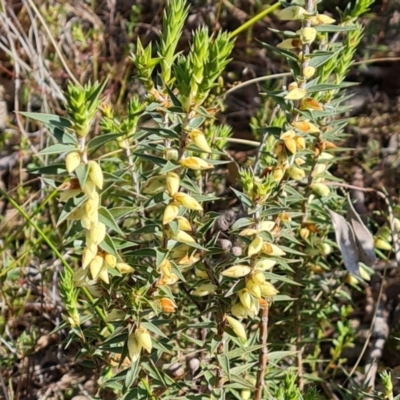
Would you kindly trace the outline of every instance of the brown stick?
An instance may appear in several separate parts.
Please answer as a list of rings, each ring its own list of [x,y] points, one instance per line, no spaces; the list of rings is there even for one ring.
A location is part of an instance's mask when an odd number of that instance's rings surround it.
[[[257,374],[256,386],[256,390],[254,396],[254,400],[261,400],[264,387],[264,380],[268,358],[268,349],[267,345],[268,329],[268,314],[269,310],[268,304],[261,308],[260,312],[260,316],[261,320],[259,325],[260,335],[260,343],[262,346],[259,351],[259,364]]]

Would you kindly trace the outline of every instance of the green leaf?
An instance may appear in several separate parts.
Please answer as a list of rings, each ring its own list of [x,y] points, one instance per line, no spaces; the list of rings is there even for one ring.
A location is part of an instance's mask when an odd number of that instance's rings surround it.
[[[206,118],[202,116],[198,116],[191,119],[188,125],[189,128],[194,129],[198,128],[205,122]]]
[[[224,372],[227,376],[229,380],[231,380],[231,376],[229,359],[226,354],[218,354],[217,356],[218,362]]]
[[[331,52],[317,51],[310,55],[309,66],[316,68],[320,67],[334,57],[338,56],[341,50],[335,52]]]
[[[268,280],[272,280],[284,282],[294,285],[302,286],[301,284],[288,278],[284,276],[278,275],[267,271],[263,273]]]
[[[172,139],[180,139],[180,134],[171,129],[170,129],[159,127],[155,128],[144,127],[140,128],[147,132],[150,133],[158,134],[158,136],[167,138]]]
[[[254,387],[252,384],[241,377],[237,375],[232,375],[231,378],[232,384],[228,384],[227,387],[233,387],[238,389],[240,388],[244,388],[253,389],[254,391]],[[236,383],[237,385],[234,384]]]
[[[77,150],[77,149],[76,145],[70,144],[55,144],[43,149],[38,153],[37,154],[38,156],[45,155],[55,154],[59,154],[72,151]]]
[[[353,86],[358,85],[358,83],[344,82],[343,82],[339,84],[323,84],[312,86],[308,88],[307,89],[307,93],[316,93],[325,91],[341,89],[341,88],[345,88]]]
[[[242,228],[250,225],[254,223],[253,219],[249,218],[240,218],[232,225],[231,229],[232,231],[241,229]]]
[[[341,32],[350,32],[359,29],[357,26],[349,26],[331,25],[319,25],[321,26],[316,26],[315,29],[319,32],[328,32],[332,33]]]
[[[100,207],[99,210],[99,221],[103,223],[110,228],[124,237],[124,233],[120,228],[115,220],[113,216],[108,209],[104,207]]]
[[[88,177],[89,173],[89,169],[88,164],[81,164],[76,168],[75,172],[79,182],[79,184],[81,188],[84,187]]]
[[[133,385],[137,378],[140,370],[139,366],[140,364],[140,358],[138,358],[135,362],[131,363],[131,368],[127,371],[125,379],[124,384],[125,389],[128,389]]]
[[[113,207],[110,209],[108,209],[114,219],[118,219],[137,212],[138,211],[138,207]]]
[[[168,339],[168,337],[153,323],[149,321],[143,321],[140,323],[150,331],[157,335],[166,339]],[[166,321],[163,322],[166,323]]]
[[[111,237],[107,234],[104,240],[99,245],[99,247],[108,253],[112,254],[113,255],[118,259],[119,259],[119,255],[115,245]]]
[[[61,128],[69,128],[72,126],[70,121],[69,120],[59,116],[55,115],[42,113],[26,112],[20,112],[18,113],[28,118],[50,125]]]
[[[167,162],[159,172],[160,174],[164,174],[168,172],[173,171],[181,167],[180,166],[180,165],[175,162],[168,160]]]
[[[199,347],[202,348],[204,347],[204,341],[201,341],[191,336],[187,335],[186,334],[182,332],[181,334],[180,332],[180,336],[185,339]]]
[[[305,256],[305,254],[301,252],[291,248],[285,246],[279,245],[280,248],[286,253],[294,254],[296,255]]]
[[[145,249],[140,249],[132,251],[125,253],[128,254],[129,256],[138,257],[156,257],[156,250],[153,248],[143,248]]]
[[[102,135],[100,135],[90,140],[87,145],[88,150],[91,151],[96,149],[104,144],[114,140],[126,134],[126,132],[122,132],[120,133],[113,133]]]
[[[232,375],[237,375],[241,374],[247,370],[252,368],[255,365],[259,363],[257,362],[248,363],[250,362],[246,363],[245,363],[236,367],[231,368],[230,372],[231,372]]]
[[[59,218],[57,222],[57,226],[58,226],[67,219],[70,214],[83,204],[83,202],[87,200],[86,196],[79,198],[73,198],[67,201],[67,202],[64,206],[60,214]]]
[[[78,144],[78,140],[76,136],[76,135],[69,133],[58,127],[46,124],[45,125],[46,127],[59,143],[68,144],[73,144],[77,145]]]
[[[28,168],[28,172],[33,174],[50,175],[66,175],[67,171],[65,167],[65,163],[61,164],[56,164],[44,166],[42,167]]]
[[[248,196],[241,192],[237,190],[232,187],[231,188],[231,189],[234,193],[239,199],[243,204],[244,205],[248,207],[252,207],[253,206],[253,202],[252,201]]]
[[[263,345],[257,345],[253,346],[249,346],[241,348],[236,348],[233,350],[226,353],[226,354],[230,361],[236,358],[243,357],[247,354],[253,353],[263,347]]]
[[[136,152],[132,153],[132,154],[147,161],[149,161],[155,164],[156,165],[163,167],[167,162],[168,161],[164,159],[156,156],[142,153]]]

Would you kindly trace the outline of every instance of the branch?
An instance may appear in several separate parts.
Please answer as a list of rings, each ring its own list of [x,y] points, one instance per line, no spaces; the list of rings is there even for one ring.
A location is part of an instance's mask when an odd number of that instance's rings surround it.
[[[260,343],[262,346],[259,351],[259,364],[257,373],[256,388],[254,400],[261,400],[264,386],[264,380],[268,358],[268,349],[267,345],[268,329],[268,313],[269,309],[268,304],[261,308],[260,312],[260,316],[261,320],[259,325],[260,335]]]

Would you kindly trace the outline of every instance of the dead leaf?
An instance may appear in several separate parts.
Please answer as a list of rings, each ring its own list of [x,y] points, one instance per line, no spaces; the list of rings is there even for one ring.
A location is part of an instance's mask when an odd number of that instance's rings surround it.
[[[360,278],[361,278],[360,272],[358,264],[359,260],[359,252],[352,226],[348,223],[344,217],[328,208],[326,208],[330,215],[332,219],[333,225],[335,230],[336,240],[341,252],[346,269],[352,274]]]
[[[376,257],[374,249],[374,239],[371,233],[365,225],[356,211],[351,201],[349,194],[347,195],[348,203],[348,208],[346,218],[351,225],[353,229],[355,238],[357,243],[359,254],[359,261],[363,262],[366,266],[372,267],[376,261]]]

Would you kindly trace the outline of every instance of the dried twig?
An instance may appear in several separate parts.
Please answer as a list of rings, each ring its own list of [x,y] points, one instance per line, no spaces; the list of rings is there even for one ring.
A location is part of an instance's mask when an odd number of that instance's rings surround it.
[[[259,351],[259,359],[257,375],[256,388],[254,400],[261,400],[264,386],[264,380],[268,358],[268,349],[267,345],[268,329],[268,315],[269,309],[267,304],[266,306],[262,307],[260,311],[260,316],[261,320],[259,325],[260,335],[260,341],[261,347]]]

